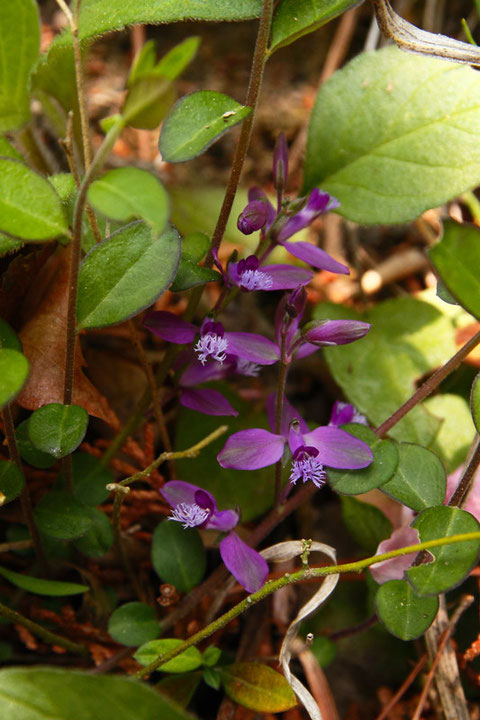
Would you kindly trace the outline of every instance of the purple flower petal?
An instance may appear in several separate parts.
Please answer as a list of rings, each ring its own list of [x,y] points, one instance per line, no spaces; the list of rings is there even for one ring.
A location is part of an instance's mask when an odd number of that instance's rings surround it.
[[[246,470],[252,470],[262,468],[275,463],[282,458],[285,443],[285,439],[281,436],[269,432],[263,429],[251,429],[238,432],[229,437],[216,459],[222,467]]]
[[[245,235],[249,235],[263,227],[266,223],[268,216],[268,209],[266,203],[263,199],[250,201],[239,216],[237,222],[238,229]]]
[[[234,409],[226,398],[219,392],[213,389],[205,389],[183,388],[180,397],[180,403],[185,407],[212,416],[238,416],[238,412]]]
[[[208,507],[216,510],[217,506],[214,496],[201,488],[190,483],[182,481],[169,481],[159,490],[160,494],[166,499],[169,504],[173,507],[181,503],[190,504],[198,504],[195,498],[196,494],[201,491],[203,493],[208,497]]]
[[[226,332],[225,335],[228,345],[227,353],[261,365],[269,365],[278,361],[280,354],[279,348],[271,341],[257,334],[238,332]]]
[[[207,521],[205,525],[206,529],[216,530],[220,532],[227,532],[233,529],[239,523],[239,515],[233,510],[227,509],[229,510],[218,511],[213,514]]]
[[[417,553],[410,553],[410,554],[383,561],[370,566],[370,571],[374,579],[377,583],[382,584],[390,580],[399,579],[403,579],[405,571],[409,569],[415,559]],[[418,531],[410,526],[403,526],[394,531],[390,537],[379,544],[376,554],[381,554],[412,545],[420,543]]]
[[[198,333],[198,329],[195,325],[186,322],[172,313],[164,311],[152,311],[145,316],[144,325],[152,332],[159,337],[167,341],[180,344],[192,343]]]
[[[303,241],[293,242],[279,241],[282,246],[292,255],[317,268],[327,270],[334,273],[345,274],[349,274],[349,269],[343,264],[335,260],[325,251],[310,243]]]
[[[197,359],[187,367],[180,378],[180,385],[183,387],[190,387],[210,381],[224,379],[234,368],[234,363],[227,360],[222,364],[218,363],[207,363],[203,366]]]
[[[367,467],[373,461],[373,455],[368,445],[364,442],[344,431],[336,427],[322,426],[304,435],[305,444],[317,448],[319,452],[319,458],[323,464],[334,468],[347,469],[356,469]]]
[[[339,202],[328,193],[320,191],[318,188],[314,188],[310,194],[306,204],[302,209],[293,216],[289,218],[279,233],[277,240],[281,241],[285,240],[311,224],[315,218],[328,211],[339,207]]]
[[[339,427],[345,424],[354,422],[360,424],[369,425],[366,417],[357,410],[354,405],[347,403],[336,401],[332,409],[329,424],[330,426]]]
[[[350,320],[325,320],[321,321],[315,321],[307,324],[302,333],[303,338],[309,343],[320,346],[331,346],[348,344],[362,338],[369,332],[371,325],[362,321]]]
[[[247,545],[241,539],[235,532],[230,532],[220,543],[220,554],[225,565],[238,582],[250,593],[257,592],[264,584],[268,575],[268,565],[264,558],[252,548]]]
[[[308,425],[297,410],[291,405],[287,398],[284,398],[284,400],[280,433],[285,438],[287,438],[289,434],[291,424],[296,419],[299,423],[299,430],[302,434],[310,432]],[[276,394],[272,393],[267,397],[266,404],[266,410],[270,428],[274,431],[276,423]]]
[[[257,200],[261,200],[265,202],[267,209],[267,220],[266,224],[265,229],[268,230],[274,221],[276,217],[276,212],[268,197],[264,191],[257,187],[251,187],[248,192],[248,201],[251,202]]]

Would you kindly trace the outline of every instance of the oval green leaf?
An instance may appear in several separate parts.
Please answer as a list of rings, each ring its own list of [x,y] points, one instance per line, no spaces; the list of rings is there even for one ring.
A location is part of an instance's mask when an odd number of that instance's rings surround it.
[[[79,326],[84,328],[101,327],[117,324],[131,317],[150,305],[168,288],[176,273],[180,257],[180,239],[177,232],[171,227],[158,238],[146,224],[135,222],[113,234],[106,240],[98,245],[87,255],[80,268],[77,307],[77,317]]]
[[[96,508],[90,508],[90,515],[92,524],[87,533],[75,542],[75,547],[87,557],[98,558],[106,554],[112,546],[114,541],[114,535],[112,525],[106,514]]]
[[[150,606],[141,602],[130,602],[116,609],[112,614],[109,620],[108,627],[108,632],[115,641],[121,644],[131,647],[142,645],[159,636],[160,627],[155,615],[154,609]]]
[[[19,238],[32,241],[40,241],[50,239],[63,234],[68,234],[68,225],[60,199],[50,183],[28,167],[13,159],[5,158],[0,158],[0,230]]]
[[[30,117],[30,74],[38,56],[40,45],[40,27],[38,6],[35,0],[3,0],[0,4],[0,26],[2,30],[1,40],[0,81],[0,132],[16,129],[26,123]]]
[[[95,209],[107,217],[121,221],[126,221],[136,218],[142,218],[154,228],[156,232],[160,233],[164,230],[168,219],[169,205],[168,196],[163,186],[157,178],[147,171],[132,167],[126,167],[108,171],[102,178],[93,182],[88,192],[88,199]]]
[[[396,470],[398,463],[398,453],[395,445],[392,441],[380,439],[369,427],[359,424],[348,424],[341,428],[368,444],[372,451],[374,458],[372,464],[363,469],[349,471],[329,469],[328,474],[329,483],[336,492],[347,495],[358,495],[379,487],[390,479]]]
[[[22,389],[27,379],[29,372],[29,364],[25,356],[20,352],[16,350],[2,348],[0,351],[0,409],[11,402]]]
[[[433,506],[443,503],[446,490],[446,476],[444,467],[439,458],[431,451],[419,445],[408,443],[401,443],[397,446],[399,458],[398,466],[392,478],[380,487],[383,492],[416,511],[420,511]]]
[[[169,162],[180,162],[192,159],[204,151],[223,134],[232,127],[240,122],[251,113],[251,108],[243,106],[224,94],[212,91],[198,91],[184,97],[179,100],[163,124],[159,142],[159,149],[163,159]]]
[[[417,593],[421,595],[431,595],[443,592],[461,583],[468,574],[477,561],[480,545],[480,539],[438,547],[428,550],[434,557],[436,561],[409,568],[407,572],[407,578]],[[480,524],[471,514],[456,507],[443,506],[427,509],[417,517],[413,525],[418,531],[421,542],[453,535],[480,531]]]
[[[30,417],[28,418],[15,428],[15,433],[19,452],[23,460],[36,468],[45,469],[50,467],[56,463],[56,458],[49,454],[41,451],[36,448],[31,441],[28,429]]]
[[[361,224],[389,224],[411,221],[429,208],[436,207],[480,183],[480,78],[473,68],[400,51],[393,45],[377,51],[364,53],[354,59],[321,87],[311,116],[306,156],[304,192],[318,185],[340,200],[339,213]]]
[[[21,492],[25,483],[23,474],[17,466],[13,462],[7,461],[0,461],[0,493],[4,496],[1,504],[3,505],[15,499]]]
[[[147,666],[157,659],[161,655],[166,653],[182,644],[183,640],[172,638],[153,640],[142,645],[133,656],[141,665]],[[188,648],[183,652],[160,667],[158,671],[173,673],[183,673],[192,671],[202,666],[203,662],[202,653],[194,646]]]
[[[56,490],[51,490],[38,503],[34,511],[35,520],[40,531],[56,539],[65,540],[75,539],[87,533],[92,524],[90,509],[77,501],[67,492]]]
[[[430,249],[430,257],[442,282],[449,292],[465,309],[476,317],[480,319],[480,279],[476,270],[480,265],[480,230],[475,226],[467,224],[460,224],[453,221],[444,221],[442,239]]]
[[[51,403],[43,406],[34,412],[30,418],[28,428],[31,441],[37,449],[58,459],[72,453],[81,443],[85,435],[88,424],[88,414],[83,407],[76,405],[64,405],[60,403]]]
[[[156,572],[163,581],[173,585],[182,592],[187,592],[197,585],[202,579],[206,568],[206,554],[198,531],[192,528],[184,528],[177,522],[162,521],[154,531],[152,542],[152,563]]]
[[[419,597],[406,580],[391,580],[380,586],[376,596],[376,604],[378,616],[390,633],[405,641],[412,640],[422,635],[432,623],[437,613],[439,604],[438,597]]]
[[[226,693],[236,702],[256,712],[273,713],[285,711],[297,705],[297,701],[293,691],[284,676],[266,665],[252,662],[244,662],[218,668]]]
[[[0,716],[5,720],[46,720],[51,717],[60,720],[86,720],[86,718],[113,718],[120,720],[193,720],[192,716],[181,709],[147,685],[119,675],[95,675],[90,673],[52,668],[30,667],[26,668],[10,668],[0,671]]]
[[[81,584],[48,580],[43,579],[21,574],[7,569],[0,566],[0,575],[15,586],[21,589],[34,594],[49,596],[66,596],[83,593],[89,590],[89,587]]]

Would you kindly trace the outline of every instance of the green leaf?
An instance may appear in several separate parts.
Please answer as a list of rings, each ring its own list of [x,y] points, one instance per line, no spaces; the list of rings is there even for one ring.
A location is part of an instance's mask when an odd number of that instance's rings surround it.
[[[227,695],[236,702],[256,712],[273,713],[285,711],[297,705],[297,700],[290,686],[284,676],[266,665],[252,662],[244,662],[218,668]]]
[[[88,200],[97,211],[108,217],[121,221],[126,221],[136,218],[142,218],[151,225],[156,232],[161,233],[165,228],[167,222],[169,208],[168,195],[159,180],[149,172],[133,167],[126,167],[108,171],[102,178],[93,182],[88,192]]]
[[[86,672],[49,668],[29,667],[27,668],[10,668],[0,671],[0,715],[3,720],[46,720],[51,718],[57,720],[86,720],[86,718],[115,718],[115,720],[153,720],[193,720],[193,717],[157,693],[147,685],[119,675],[96,675]]]
[[[269,50],[272,52],[295,41],[304,35],[313,32],[347,10],[359,4],[363,0],[281,0],[275,11],[273,20],[271,41]]]
[[[22,353],[22,347],[21,343],[16,334],[7,322],[0,317],[0,349],[9,349],[18,351]]]
[[[441,419],[442,423],[437,434],[429,448],[441,458],[448,474],[457,469],[464,461],[475,434],[475,428],[467,401],[458,395],[445,393],[435,395],[424,402],[424,407],[437,418]]]
[[[152,540],[152,563],[156,573],[164,582],[173,584],[180,592],[188,592],[202,580],[206,567],[206,554],[198,531],[193,528],[183,528],[178,522],[170,522],[165,520],[156,527]]]
[[[430,250],[430,257],[444,285],[451,294],[465,309],[476,317],[480,319],[480,279],[476,270],[480,262],[480,231],[476,226],[467,224],[460,224],[453,221],[444,221],[443,236]]]
[[[62,203],[66,204],[75,192],[76,188],[74,177],[71,173],[56,173],[56,174],[49,176],[48,179],[58,195]]]
[[[199,91],[183,97],[179,100],[163,124],[159,141],[159,148],[163,158],[168,162],[181,162],[191,159],[204,151],[214,142],[229,129],[243,120],[251,112],[251,108],[243,106],[224,94],[212,91]]]
[[[74,543],[77,550],[78,550],[88,557],[97,558],[101,557],[107,553],[113,545],[114,535],[111,522],[105,514],[99,510],[91,507],[89,511],[92,522],[92,524],[87,533]]]
[[[0,232],[0,258],[8,254],[16,251],[24,245],[24,241],[13,238],[6,235]]]
[[[15,499],[22,491],[25,483],[23,475],[19,468],[13,462],[7,461],[0,461],[0,492],[4,497],[4,498],[1,504],[2,506]]]
[[[419,597],[406,580],[390,580],[380,586],[376,596],[376,604],[378,616],[390,633],[403,640],[412,640],[422,635],[432,623],[437,613],[439,604],[438,597]]]
[[[318,185],[340,200],[339,212],[347,218],[362,224],[388,224],[406,222],[414,219],[427,209],[438,206],[480,183],[480,107],[478,103],[480,79],[476,71],[469,67],[399,51],[394,45],[377,51],[364,53],[354,59],[320,88],[310,120],[305,169],[305,192]]]
[[[198,263],[204,258],[210,246],[210,240],[206,234],[199,232],[185,236],[182,241],[182,246],[181,259],[177,274],[173,283],[170,289],[174,292],[179,292],[210,282],[219,280],[220,276],[218,272],[209,268],[199,267]]]
[[[201,39],[194,36],[186,39],[172,48],[169,52],[165,54],[153,69],[155,74],[174,80],[179,76],[190,63],[196,55]]]
[[[0,26],[2,30],[0,38],[0,131],[14,130],[29,121],[30,115],[30,74],[39,52],[40,42],[40,28],[38,8],[37,3],[33,0],[3,0],[0,4]]]
[[[378,508],[368,503],[362,502],[351,497],[341,497],[342,518],[348,530],[354,539],[365,551],[374,554],[380,542],[388,537],[392,531],[392,526],[390,522]]]
[[[0,408],[2,408],[14,399],[17,394],[21,391],[27,379],[29,372],[29,364],[25,356],[20,351],[9,349],[0,349]]]
[[[317,306],[312,314],[316,320],[346,318],[366,320],[372,324],[370,332],[359,341],[343,347],[325,348],[324,355],[332,375],[350,401],[375,425],[379,425],[401,406],[416,390],[418,381],[425,375],[446,362],[456,352],[455,329],[452,320],[431,304],[411,297],[402,297],[380,303],[367,313],[360,315],[350,309],[337,305],[324,303]],[[439,430],[440,420],[418,405],[388,432],[394,439],[417,443],[430,446]]]
[[[58,459],[70,454],[79,446],[85,435],[88,424],[88,414],[83,407],[76,405],[64,405],[60,403],[51,403],[41,407],[32,414],[29,421],[28,429],[31,441],[38,450],[49,454]]]
[[[65,114],[72,110],[74,115],[74,127],[76,131],[75,119],[79,111],[76,89],[74,56],[71,35],[64,34],[55,38],[46,52],[41,55],[32,77],[32,85],[35,95],[41,99],[43,107],[48,113],[58,132],[62,127],[66,128]],[[65,113],[58,112],[58,105]],[[50,102],[54,98],[55,103]]]
[[[221,678],[220,673],[216,670],[210,667],[205,667],[203,674],[203,679],[206,684],[211,687],[215,690],[219,690],[221,686]]]
[[[160,631],[160,627],[155,615],[154,609],[150,606],[141,602],[131,602],[121,606],[114,611],[109,619],[108,628],[108,632],[115,641],[126,646],[134,647],[145,643],[157,637]]]
[[[34,594],[50,596],[66,596],[83,593],[89,590],[88,586],[74,583],[46,580],[14,572],[0,566],[0,575],[17,587]]]
[[[106,240],[93,248],[84,260],[80,268],[77,307],[77,317],[79,326],[84,328],[101,327],[117,324],[131,317],[150,305],[167,289],[174,277],[178,266],[180,254],[180,240],[178,234],[172,227],[159,237],[155,236],[149,227],[137,222],[129,225],[113,234]]]
[[[10,142],[8,142],[6,138],[0,135],[0,156],[9,157],[21,161],[23,161],[22,155],[13,147]]]
[[[90,506],[96,506],[101,504],[109,495],[106,485],[114,481],[113,473],[107,468],[102,465],[100,460],[94,456],[87,453],[77,452],[72,455],[73,475],[74,490],[72,495],[80,502]]]
[[[7,158],[0,158],[0,230],[19,238],[32,241],[40,241],[54,238],[59,235],[68,234],[68,226],[61,201],[50,183],[28,167],[13,159]]]
[[[67,492],[56,490],[51,490],[39,501],[34,511],[34,516],[39,530],[52,537],[61,540],[69,540],[77,538],[87,533],[92,524],[90,509],[77,501]]]
[[[218,662],[222,653],[221,652],[220,648],[215,646],[211,645],[204,651],[203,656],[203,663],[208,667],[214,667]]]
[[[142,645],[133,656],[141,665],[147,666],[160,656],[181,645],[184,642],[180,639],[169,638],[153,640]],[[192,671],[202,666],[203,662],[202,655],[198,649],[192,646],[177,656],[160,667],[158,671],[173,673],[184,673]]]
[[[374,458],[372,464],[363,469],[346,471],[331,469],[327,470],[329,482],[333,489],[340,494],[353,495],[361,494],[380,486],[390,479],[396,470],[398,462],[398,454],[395,444],[388,440],[381,440],[368,426],[352,423],[341,428],[368,444],[372,451]]]
[[[398,448],[399,463],[393,477],[380,488],[383,492],[416,511],[423,510],[432,506],[439,505],[444,501],[446,489],[446,477],[445,470],[439,458],[431,451],[419,445],[407,443],[399,443]]]
[[[479,383],[480,373],[476,376],[472,386],[470,401],[471,409],[473,419],[477,432],[480,432],[480,385]]]
[[[35,447],[31,441],[28,429],[30,417],[28,418],[15,428],[15,433],[19,452],[23,460],[27,462],[34,467],[42,469],[45,469],[50,467],[56,463],[56,458],[49,454],[42,452]]]
[[[122,113],[123,119],[126,124],[136,128],[154,130],[167,115],[175,101],[176,93],[171,81],[161,76],[152,76],[139,78],[129,90]]]
[[[432,548],[428,552],[434,556],[435,561],[410,568],[407,572],[407,578],[417,593],[421,595],[432,595],[441,593],[461,583],[468,574],[477,561],[480,544],[480,539],[459,543]],[[471,514],[458,508],[445,506],[426,509],[417,517],[412,526],[418,530],[420,542],[454,535],[480,531],[480,525]]]

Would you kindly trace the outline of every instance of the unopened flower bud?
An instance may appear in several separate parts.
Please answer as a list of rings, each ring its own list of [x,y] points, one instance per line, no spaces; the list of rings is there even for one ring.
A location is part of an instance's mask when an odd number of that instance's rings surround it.
[[[361,321],[349,320],[325,320],[309,322],[303,329],[302,336],[305,341],[311,344],[321,346],[333,346],[347,344],[355,341],[365,336],[371,328],[370,324]]]
[[[237,222],[237,227],[243,234],[248,235],[262,228],[266,222],[268,213],[266,203],[262,200],[253,200],[247,205],[240,215]]]
[[[288,151],[284,133],[281,133],[277,139],[274,150],[273,171],[274,184],[278,194],[282,194],[284,190],[288,173]]]
[[[298,317],[298,316],[303,314],[306,304],[307,294],[304,286],[298,286],[290,295],[287,301],[286,310],[287,314],[292,318]]]

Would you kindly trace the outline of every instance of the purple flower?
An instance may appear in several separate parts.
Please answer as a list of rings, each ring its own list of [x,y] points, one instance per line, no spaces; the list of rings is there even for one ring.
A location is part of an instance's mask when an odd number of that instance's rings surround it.
[[[353,423],[368,425],[366,417],[357,410],[354,405],[347,403],[336,401],[332,409],[329,424],[330,426],[339,427],[344,424]]]
[[[259,259],[254,255],[252,255],[235,263],[229,263],[227,269],[228,278],[231,284],[235,285],[246,291],[263,290],[273,291],[274,290],[284,290],[293,289],[299,286],[307,285],[313,277],[313,273],[305,269],[293,267],[285,264],[259,266]]]
[[[369,332],[371,325],[361,321],[341,319],[339,320],[330,320],[314,321],[309,323],[303,328],[302,335],[305,341],[317,346],[332,346],[348,344],[362,338]]]
[[[252,470],[274,464],[281,460],[287,446],[292,456],[290,478],[291,484],[302,478],[304,483],[311,479],[318,488],[323,484],[325,477],[324,466],[345,469],[356,469],[366,467],[372,462],[373,456],[367,444],[338,428],[330,426],[321,426],[312,431],[291,404],[285,399],[280,434],[258,428],[241,431],[230,436],[217,458],[222,467],[239,469]],[[275,427],[275,398],[272,394],[267,401],[267,411],[271,429]]]
[[[172,514],[168,519],[182,523],[184,528],[193,527],[215,530],[227,534],[220,542],[219,548],[222,559],[227,568],[241,585],[250,593],[255,592],[261,588],[265,582],[268,574],[268,565],[262,556],[241,540],[237,533],[233,532],[233,528],[238,524],[239,518],[238,513],[232,510],[218,510],[214,496],[206,490],[182,481],[172,481],[167,483],[159,490],[162,495],[172,507]]]
[[[167,341],[179,344],[193,344],[197,340],[193,348],[200,362],[204,365],[209,358],[221,364],[230,356],[237,357],[249,362],[264,365],[274,364],[279,358],[279,350],[273,342],[256,334],[240,332],[226,332],[221,323],[206,319],[202,324],[200,330],[194,325],[185,321],[171,313],[163,311],[152,311],[145,316],[144,325],[156,335]]]
[[[265,226],[268,216],[268,210],[266,202],[262,199],[255,199],[248,203],[248,204],[239,216],[237,222],[238,229],[245,235],[249,235]]]

